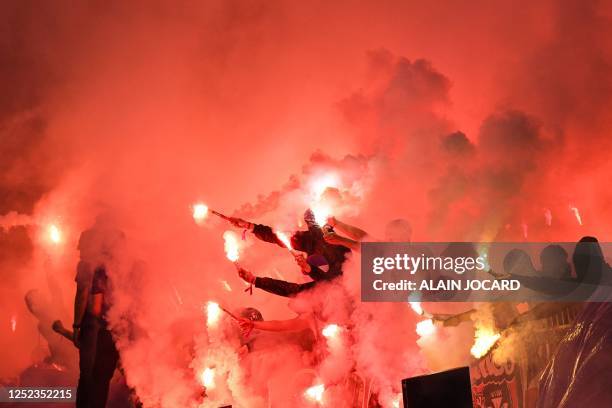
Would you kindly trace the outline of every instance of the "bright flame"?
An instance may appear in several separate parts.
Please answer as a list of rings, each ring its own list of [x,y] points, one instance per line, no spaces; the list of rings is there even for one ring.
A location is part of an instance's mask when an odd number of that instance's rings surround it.
[[[11,326],[11,331],[14,332],[16,331],[17,322],[17,318],[16,315],[12,315],[10,322]]]
[[[292,250],[291,242],[287,234],[283,232],[277,231],[275,233],[279,240],[290,250]]]
[[[311,209],[314,215],[316,223],[320,226],[326,225],[328,217],[332,214],[329,207],[321,203],[316,203],[311,205]]]
[[[316,385],[312,386],[305,390],[305,396],[311,400],[315,401],[319,403],[322,402],[323,396],[325,390],[325,386],[322,384],[318,384],[320,385]]]
[[[571,206],[569,208],[573,213],[578,223],[578,224],[582,226],[583,224],[581,215],[577,207]]]
[[[200,224],[207,218],[209,209],[208,210],[208,206],[202,203],[197,203],[192,206],[193,213],[193,217],[194,221],[198,224]]]
[[[339,326],[335,324],[328,324],[322,331],[322,335],[327,338],[331,338],[336,336],[339,331]]]
[[[428,336],[434,333],[436,329],[435,325],[431,319],[429,319],[418,322],[416,326],[416,331],[419,336],[424,337]]]
[[[476,329],[474,345],[472,347],[470,351],[474,357],[479,358],[485,355],[501,336],[499,333],[495,333],[492,329],[482,328]]]
[[[402,398],[402,394],[398,394],[392,402],[392,407],[395,408],[400,408],[400,406]]]
[[[224,246],[227,258],[232,262],[236,262],[239,258],[239,241],[237,235],[232,231],[225,231],[223,235],[224,241]]]
[[[423,315],[424,313],[424,312],[421,306],[421,302],[411,301],[410,300],[410,305],[413,311],[419,315]]]
[[[545,209],[544,212],[544,214],[546,225],[550,227],[552,224],[552,213],[550,209]]]
[[[209,389],[211,389],[215,387],[215,370],[211,368],[205,368],[201,375],[201,381],[204,386]]]
[[[58,227],[54,224],[51,224],[53,225],[50,225],[48,231],[51,242],[55,244],[59,244],[60,243],[62,239],[61,232]]]
[[[211,325],[215,325],[218,321],[220,317],[221,313],[221,309],[218,303],[217,303],[210,301],[207,304],[207,324],[210,328]]]

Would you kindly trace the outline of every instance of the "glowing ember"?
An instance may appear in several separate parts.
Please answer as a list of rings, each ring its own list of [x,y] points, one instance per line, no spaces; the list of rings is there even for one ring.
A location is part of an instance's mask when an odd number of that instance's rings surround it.
[[[215,370],[211,368],[205,368],[201,375],[201,381],[204,386],[208,389],[211,389],[215,387]]]
[[[307,398],[313,401],[315,401],[319,403],[322,402],[323,396],[325,390],[325,386],[323,384],[319,384],[319,385],[312,386],[307,389],[306,389],[305,393],[304,393]]]
[[[283,233],[285,232],[276,231],[275,233],[279,240],[290,250],[292,250],[291,242],[287,234]]]
[[[582,226],[583,224],[581,215],[577,207],[571,206],[569,208],[570,210],[574,215],[579,225]]]
[[[428,336],[434,333],[436,329],[434,324],[432,320],[428,319],[417,323],[416,327],[416,331],[419,336],[424,337]]]
[[[11,327],[11,331],[14,332],[16,331],[17,322],[17,318],[16,315],[13,315],[11,318],[10,323]]]
[[[476,329],[474,345],[472,347],[470,351],[474,357],[479,358],[485,355],[496,342],[500,338],[500,334],[493,331],[494,330],[483,328]]]
[[[48,231],[51,242],[55,244],[59,244],[60,243],[62,239],[61,232],[58,227],[54,224],[52,224],[51,226],[50,224]]]
[[[209,327],[216,324],[218,321],[220,317],[221,313],[221,309],[218,303],[212,302],[212,301],[207,303],[207,324]]]
[[[223,234],[224,242],[224,246],[227,258],[232,262],[236,262],[239,258],[239,240],[237,235],[232,231],[227,231]]]
[[[200,224],[207,218],[208,214],[208,206],[202,203],[197,203],[192,206],[193,213],[193,217],[194,221],[198,224]]]
[[[411,307],[413,311],[419,315],[423,315],[424,313],[424,312],[421,306],[421,302],[416,302],[410,301],[412,302],[409,302]]]
[[[322,335],[327,338],[331,338],[336,336],[339,331],[339,326],[335,324],[331,324],[322,329]]]

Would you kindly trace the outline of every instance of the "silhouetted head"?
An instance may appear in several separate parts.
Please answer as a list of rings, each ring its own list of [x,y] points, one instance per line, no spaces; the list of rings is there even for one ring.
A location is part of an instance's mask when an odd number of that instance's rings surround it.
[[[412,228],[410,224],[407,220],[403,219],[394,219],[387,224],[385,228],[385,241],[390,242],[410,242],[412,237]]]
[[[530,276],[535,273],[535,269],[532,261],[529,255],[525,251],[517,249],[513,249],[508,252],[504,258],[503,263],[504,272],[509,274],[513,274],[526,276]]]
[[[263,317],[261,313],[257,309],[250,307],[245,308],[241,309],[239,313],[240,317],[245,318],[252,321],[263,321]]]
[[[559,245],[549,245],[543,249],[540,255],[540,260],[542,267],[542,274],[548,277],[559,278],[570,278],[570,266],[567,260],[568,258],[568,254],[566,250]]]
[[[576,245],[572,259],[576,273],[577,279],[582,282],[597,283],[599,282],[605,265],[605,261],[601,247],[597,239],[593,237],[586,236],[580,239],[580,240]]]

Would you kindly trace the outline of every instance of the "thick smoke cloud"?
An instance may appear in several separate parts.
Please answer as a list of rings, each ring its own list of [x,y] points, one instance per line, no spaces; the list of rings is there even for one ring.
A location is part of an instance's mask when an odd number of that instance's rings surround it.
[[[609,236],[611,194],[607,185],[612,79],[611,10],[606,3],[571,1],[532,4],[463,2],[429,5],[392,1],[372,4],[213,1],[202,4],[89,2],[67,7],[28,1],[0,5],[2,91],[0,98],[0,290],[1,350],[12,350],[0,369],[0,378],[11,379],[32,363],[32,350],[37,348],[35,321],[26,311],[23,296],[32,288],[59,295],[58,317],[70,323],[78,235],[99,213],[112,209],[127,237],[128,249],[115,279],[126,283],[117,294],[112,324],[125,334],[119,341],[128,381],[150,405],[186,406],[197,399],[200,385],[194,375],[210,359],[236,359],[228,347],[210,351],[203,306],[212,299],[228,308],[257,307],[267,320],[294,316],[286,301],[261,292],[249,297],[223,252],[224,223],[211,218],[202,226],[194,225],[189,206],[200,199],[213,208],[288,231],[299,228],[304,209],[312,203],[316,181],[333,173],[332,187],[324,195],[337,214],[382,239],[386,222],[401,217],[413,224],[413,240],[575,240],[582,235]],[[327,322],[358,326],[344,355],[332,355],[322,374],[333,379],[352,369],[375,380],[384,403],[394,400],[399,378],[447,366],[431,357],[442,341],[458,346],[448,364],[464,363],[470,346],[469,330],[445,331],[425,342],[413,332],[417,318],[407,305],[360,305],[341,315],[327,315]],[[254,273],[296,281],[303,279],[287,252],[246,237],[239,262]],[[346,308],[359,297],[357,255],[346,269],[345,292],[330,297]],[[241,386],[249,376],[247,369],[229,380],[229,394],[237,400],[256,401],[257,390]],[[304,357],[284,348],[285,369],[300,368]],[[280,361],[264,353],[254,364],[279,373]],[[47,236],[50,223],[62,228],[61,245],[50,243]]]

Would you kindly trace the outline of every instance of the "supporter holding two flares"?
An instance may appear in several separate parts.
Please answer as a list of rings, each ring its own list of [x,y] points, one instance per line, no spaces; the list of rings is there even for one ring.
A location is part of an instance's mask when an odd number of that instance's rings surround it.
[[[292,248],[297,251],[305,252],[308,258],[303,258],[296,256],[296,260],[304,273],[314,280],[305,284],[298,284],[270,278],[261,278],[255,277],[244,270],[239,271],[243,279],[268,292],[282,296],[292,296],[311,288],[318,282],[331,280],[341,275],[343,265],[352,249],[345,246],[326,242],[322,228],[316,222],[313,212],[309,208],[304,215],[304,219],[308,227],[307,231],[297,231],[290,238]],[[261,240],[279,245],[285,249],[286,245],[280,240],[271,227],[265,225],[252,223],[239,218],[231,218],[230,221],[235,227],[244,228],[252,232]]]

